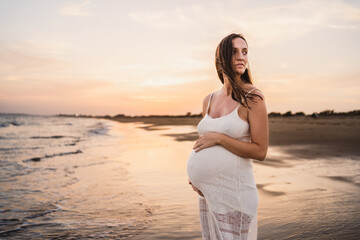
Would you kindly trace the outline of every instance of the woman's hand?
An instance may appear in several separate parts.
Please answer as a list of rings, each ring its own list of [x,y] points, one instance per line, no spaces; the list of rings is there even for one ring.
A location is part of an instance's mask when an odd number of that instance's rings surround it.
[[[220,137],[221,133],[209,132],[211,133],[207,133],[199,137],[197,141],[195,143],[193,149],[195,149],[195,152],[197,152],[205,148],[211,147],[217,145]]]
[[[188,178],[188,182],[191,186],[195,192],[197,192],[200,196],[204,197],[204,196],[200,190],[193,186],[190,180]]]

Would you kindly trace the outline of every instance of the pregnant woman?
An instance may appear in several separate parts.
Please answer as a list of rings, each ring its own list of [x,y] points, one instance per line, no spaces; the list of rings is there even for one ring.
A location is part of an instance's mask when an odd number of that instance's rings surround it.
[[[200,220],[203,239],[219,240],[232,239],[257,239],[257,218],[258,194],[252,168],[252,159],[263,161],[267,154],[269,134],[268,127],[268,120],[264,96],[259,90],[253,86],[248,61],[248,46],[244,37],[239,34],[230,34],[221,41],[216,50],[216,57],[215,62],[218,75],[223,87],[205,97],[203,104],[203,118],[197,126],[199,136],[189,157],[187,166],[189,183],[199,195]]]

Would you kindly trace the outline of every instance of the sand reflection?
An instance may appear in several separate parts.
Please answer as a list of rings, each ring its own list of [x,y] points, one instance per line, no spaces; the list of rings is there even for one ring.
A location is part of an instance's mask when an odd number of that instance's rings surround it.
[[[332,239],[343,239],[343,235],[336,233],[337,222],[345,220],[350,224],[342,233],[350,237],[358,234],[359,230],[354,231],[353,226],[358,225],[356,216],[359,212],[360,200],[358,196],[359,188],[359,160],[356,156],[344,157],[305,158],[298,155],[293,155],[291,151],[305,149],[309,152],[317,146],[305,145],[270,146],[267,158],[264,162],[254,161],[254,171],[260,198],[259,211],[259,239],[296,239],[302,236],[311,237],[322,236],[327,232],[331,232]],[[158,204],[158,208],[153,213],[153,223],[138,236],[138,240],[145,236],[149,239],[158,239],[156,232],[161,232],[161,237],[168,239],[174,239],[181,236],[185,239],[200,239],[200,226],[198,220],[197,197],[187,183],[186,163],[197,135],[195,126],[156,126],[156,129],[147,125],[135,123],[127,123],[117,125],[119,131],[126,133],[126,139],[121,146],[122,158],[129,163],[129,174],[136,180],[139,187],[144,194]]]

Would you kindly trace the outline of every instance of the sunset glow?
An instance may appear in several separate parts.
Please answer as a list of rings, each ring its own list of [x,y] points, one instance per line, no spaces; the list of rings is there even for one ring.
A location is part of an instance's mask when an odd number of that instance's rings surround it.
[[[200,113],[203,99],[207,94],[221,87],[215,71],[214,60],[215,49],[220,40],[229,33],[236,32],[244,34],[249,44],[249,60],[255,86],[262,90],[266,98],[268,112],[302,111],[309,113],[330,109],[337,111],[360,109],[360,1],[341,0],[258,1],[98,1],[92,0],[82,1],[15,1],[5,0],[0,2],[0,112],[7,113],[52,114],[124,114],[131,115],[154,114],[173,114]]]

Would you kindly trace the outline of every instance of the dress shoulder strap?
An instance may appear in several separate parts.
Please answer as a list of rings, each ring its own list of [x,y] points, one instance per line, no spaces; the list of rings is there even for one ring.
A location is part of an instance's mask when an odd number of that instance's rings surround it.
[[[256,90],[256,88],[251,89],[245,96],[247,97],[253,90]]]
[[[208,105],[207,106],[206,113],[208,113],[209,108],[210,104],[213,94],[212,92],[209,98]]]

